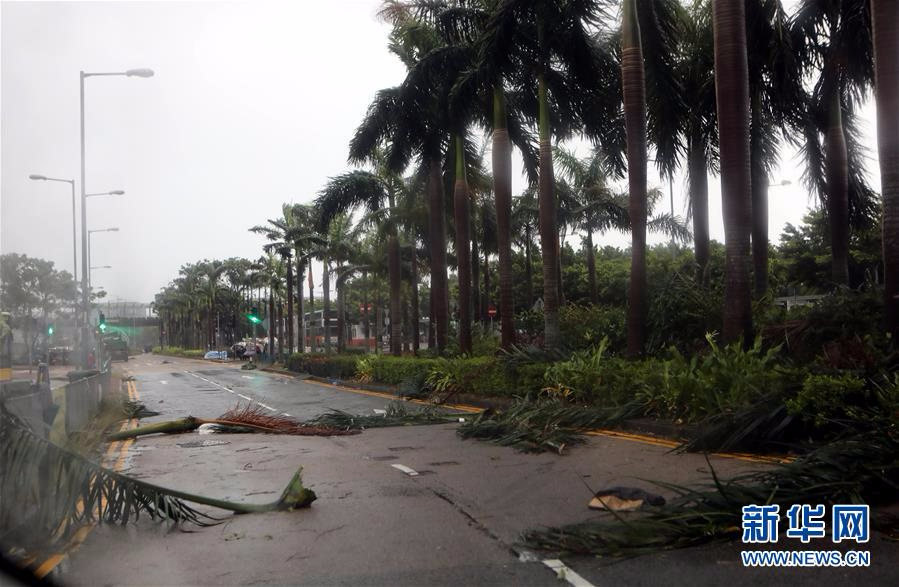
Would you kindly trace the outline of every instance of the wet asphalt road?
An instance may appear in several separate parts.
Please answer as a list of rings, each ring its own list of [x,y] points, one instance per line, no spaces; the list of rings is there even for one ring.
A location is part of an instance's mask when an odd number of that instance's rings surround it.
[[[259,503],[275,500],[296,469],[302,465],[304,482],[319,495],[310,510],[228,517],[222,525],[206,528],[176,528],[144,520],[127,527],[96,527],[82,546],[60,565],[54,577],[66,585],[296,584],[317,585],[564,585],[583,580],[585,585],[756,585],[760,584],[829,585],[864,582],[874,585],[897,583],[898,546],[875,537],[870,544],[874,562],[872,569],[742,569],[738,544],[725,544],[624,560],[565,557],[569,580],[560,582],[541,556],[533,556],[517,545],[522,532],[530,528],[580,522],[600,516],[586,508],[591,488],[626,484],[660,492],[646,477],[684,485],[708,481],[709,467],[702,455],[672,454],[666,447],[595,436],[563,457],[552,454],[529,455],[488,443],[459,440],[453,424],[368,430],[360,435],[328,438],[272,436],[255,434],[146,436],[131,445],[122,461],[127,474],[165,486],[219,498]],[[188,416],[215,417],[239,403],[254,402],[269,411],[305,420],[333,409],[366,415],[385,407],[391,400],[271,373],[242,371],[235,365],[141,355],[124,366],[135,377],[140,401],[161,414],[142,423]],[[759,466],[731,459],[711,458],[716,472],[724,477]],[[408,476],[397,464],[419,474]]]

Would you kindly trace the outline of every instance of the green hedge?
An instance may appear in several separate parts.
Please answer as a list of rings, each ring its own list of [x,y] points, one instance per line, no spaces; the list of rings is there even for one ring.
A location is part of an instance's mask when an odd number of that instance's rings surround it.
[[[321,377],[346,379],[357,377],[370,382],[419,389],[426,381],[430,388],[441,393],[453,391],[488,396],[512,396],[542,389],[544,385],[544,373],[548,365],[541,363],[511,367],[497,357],[463,357],[447,359],[439,359],[407,356],[375,355],[364,356],[350,355],[296,353],[287,358],[286,366],[289,370],[308,373]]]
[[[317,353],[294,353],[287,358],[286,365],[287,369],[298,372],[302,372],[321,377],[345,379],[354,377],[357,372],[358,357],[351,355],[340,355]]]
[[[188,358],[204,358],[206,351],[202,349],[185,349],[175,346],[168,346],[164,347],[156,346],[151,351],[155,354],[171,355]]]
[[[407,380],[426,377],[437,361],[433,359],[416,357],[398,357],[387,355],[373,355],[360,360],[358,367],[358,375],[375,382],[393,385],[399,385]]]

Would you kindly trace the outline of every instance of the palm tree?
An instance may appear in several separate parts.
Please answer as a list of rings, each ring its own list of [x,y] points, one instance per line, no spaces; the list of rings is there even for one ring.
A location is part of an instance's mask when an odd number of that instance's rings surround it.
[[[199,269],[203,276],[203,284],[204,296],[208,302],[207,311],[207,349],[213,346],[217,347],[217,341],[215,340],[216,324],[215,317],[216,295],[220,287],[220,280],[225,270],[224,264],[220,261],[204,261],[199,264]]]
[[[599,23],[599,3],[588,0],[550,1],[541,0],[534,2],[501,2],[492,13],[479,42],[481,59],[489,63],[495,79],[514,80],[526,87],[528,79],[537,78],[536,113],[539,142],[539,178],[538,182],[541,248],[543,260],[544,345],[548,348],[557,348],[560,344],[557,230],[551,143],[552,133],[562,136],[571,131],[572,122],[583,115],[581,89],[594,87],[602,76],[598,69],[598,46],[587,29]]]
[[[397,202],[404,189],[402,178],[389,171],[383,157],[379,155],[375,160],[377,173],[359,170],[350,172],[331,178],[320,193],[316,203],[320,210],[322,222],[328,223],[339,214],[343,214],[357,208],[362,208],[368,212],[368,223],[382,222],[387,233],[388,255],[388,276],[390,291],[390,318],[391,330],[390,343],[391,353],[397,356],[401,354],[401,338],[400,297],[401,291],[400,250],[396,214]]]
[[[629,212],[632,230],[631,261],[627,323],[627,354],[632,357],[642,354],[645,345],[647,310],[646,257],[646,158],[646,104],[643,55],[636,0],[624,0],[622,23],[622,84],[627,146],[629,193]]]
[[[597,304],[599,300],[597,287],[593,235],[597,231],[604,232],[609,229],[614,228],[626,231],[629,227],[629,217],[626,207],[626,201],[620,201],[606,185],[605,178],[604,157],[599,149],[594,149],[588,158],[580,160],[571,152],[558,147],[555,152],[556,161],[573,188],[574,204],[572,223],[585,231],[586,262],[588,274],[588,289],[591,303]]]
[[[835,0],[828,2],[803,0],[793,17],[792,30],[798,58],[809,74],[816,74],[817,78],[808,100],[804,150],[808,162],[805,178],[810,188],[816,191],[826,206],[830,227],[832,258],[832,280],[839,285],[849,285],[848,262],[850,225],[860,226],[871,220],[874,214],[876,196],[865,181],[862,149],[855,121],[855,110],[873,83],[874,71],[869,0]],[[822,134],[824,138],[823,155],[820,143]]]
[[[708,172],[715,169],[717,158],[717,128],[714,77],[714,45],[712,29],[710,0],[694,0],[684,13],[683,33],[678,62],[678,77],[682,80],[684,100],[693,107],[687,111],[683,127],[686,155],[690,205],[694,238],[694,252],[698,278],[704,285],[708,284],[708,264],[710,247],[708,199]]]
[[[885,288],[884,295],[887,332],[892,333],[894,341],[899,334],[899,45],[899,21],[896,17],[899,12],[899,0],[872,0],[871,5],[876,76],[875,87],[877,106],[878,143],[883,201],[883,248],[885,272]]]
[[[533,236],[536,232],[539,220],[539,208],[538,208],[535,188],[531,187],[514,200],[512,222],[518,244],[525,250],[525,282],[527,304],[530,309],[535,302],[533,289],[532,260],[531,248],[533,244]]]
[[[725,301],[723,327],[724,342],[731,342],[743,337],[745,344],[751,339],[752,323],[750,284],[751,183],[750,169],[748,68],[744,3],[727,0],[713,0],[713,16],[716,98],[719,129],[719,141],[725,237]]]

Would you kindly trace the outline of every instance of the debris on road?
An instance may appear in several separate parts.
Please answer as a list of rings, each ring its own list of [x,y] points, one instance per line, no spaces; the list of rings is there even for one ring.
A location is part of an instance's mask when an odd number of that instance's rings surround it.
[[[330,426],[347,431],[355,430],[359,431],[369,428],[401,426],[439,424],[457,422],[458,414],[448,414],[436,407],[428,406],[411,410],[407,403],[400,401],[394,401],[387,405],[386,410],[374,410],[376,415],[354,415],[339,410],[335,410],[308,421],[308,425]]]
[[[511,446],[526,452],[554,451],[561,455],[567,446],[584,442],[581,434],[586,430],[613,425],[640,410],[639,401],[617,408],[607,409],[580,405],[554,399],[521,398],[506,410],[487,409],[463,424],[458,431],[461,437],[492,441],[503,446]]]
[[[30,544],[21,544],[26,548],[41,548],[66,540],[81,526],[94,522],[126,523],[138,519],[141,513],[147,514],[153,519],[192,523],[199,526],[211,526],[224,520],[196,509],[187,503],[203,505],[238,513],[285,511],[307,507],[316,499],[315,493],[303,486],[301,476],[302,468],[298,469],[278,500],[267,504],[249,504],[211,498],[159,486],[106,468],[36,435],[16,417],[0,409],[0,462],[4,463],[4,474],[0,479],[0,493],[5,497],[0,503],[0,528],[14,528],[24,523],[23,514],[31,512],[28,522]]]
[[[129,418],[137,418],[137,419],[159,415],[160,413],[149,409],[142,403],[126,399],[121,401],[124,414]]]
[[[588,508],[596,510],[621,511],[635,511],[641,509],[644,505],[655,506],[661,506],[665,504],[665,500],[662,496],[650,493],[642,489],[630,487],[613,487],[597,491],[589,503]]]
[[[215,419],[203,419],[190,416],[175,420],[150,424],[136,428],[107,434],[107,440],[112,441],[157,433],[180,433],[193,431],[206,423],[214,425],[222,432],[258,432],[307,436],[329,436],[355,434],[358,430],[343,429],[335,426],[315,422],[303,423],[283,416],[271,415],[262,407],[249,404],[243,408],[239,405]]]

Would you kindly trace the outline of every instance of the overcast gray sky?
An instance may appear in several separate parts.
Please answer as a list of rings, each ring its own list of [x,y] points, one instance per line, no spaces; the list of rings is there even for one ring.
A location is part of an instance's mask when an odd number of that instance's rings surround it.
[[[67,184],[29,181],[28,174],[79,179],[78,73],[149,67],[156,71],[155,78],[91,78],[86,81],[87,193],[123,189],[126,196],[91,198],[88,202],[88,228],[120,227],[120,232],[93,235],[92,265],[113,265],[113,269],[94,271],[93,284],[106,287],[111,299],[147,301],[186,263],[204,258],[258,257],[263,239],[246,229],[279,214],[282,202],[309,202],[328,178],[346,169],[347,143],[377,89],[400,83],[405,69],[386,49],[388,27],[374,16],[380,0],[337,0],[325,2],[2,2],[0,9],[2,172],[0,187],[0,250],[47,258],[71,272],[71,198]],[[782,169],[773,179],[791,179],[792,185],[771,190],[771,236],[775,240],[785,222],[798,223],[810,200],[799,184],[801,167],[787,152]],[[723,241],[718,178],[710,178],[712,237]],[[683,182],[674,185],[676,213],[684,214]],[[873,108],[865,109],[864,127],[874,146]],[[627,246],[627,236],[608,235],[599,242]],[[874,186],[879,189],[875,152],[868,168]],[[525,182],[516,174],[516,194]]]

